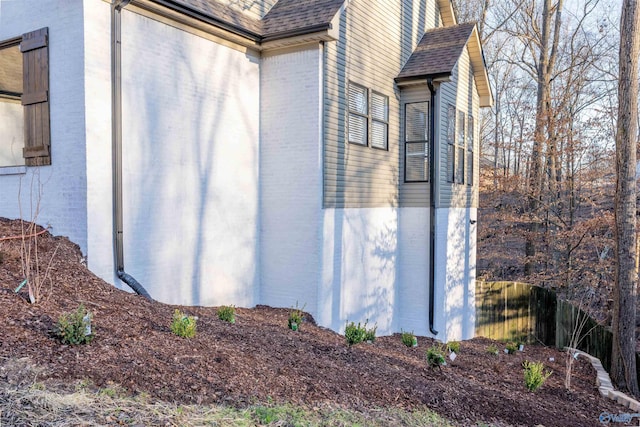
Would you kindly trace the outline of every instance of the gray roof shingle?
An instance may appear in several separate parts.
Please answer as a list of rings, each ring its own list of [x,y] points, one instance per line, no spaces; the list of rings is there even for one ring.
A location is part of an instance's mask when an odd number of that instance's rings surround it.
[[[330,28],[331,21],[343,4],[345,0],[279,0],[269,11],[261,21],[252,18],[234,9],[215,0],[152,0],[158,3],[179,11],[183,13],[194,14],[199,18],[224,26],[228,26],[233,30],[243,33],[258,41],[262,41],[266,39],[277,39],[280,35],[284,36],[299,32],[303,34]]]
[[[329,28],[331,21],[343,4],[345,0],[279,0],[266,15],[263,20],[263,34],[265,38],[272,38],[278,35],[307,29],[312,30],[320,27]]]
[[[431,29],[426,32],[414,51],[396,78],[396,81],[408,80],[418,78],[422,78],[430,76],[447,75],[451,73],[472,33],[475,23],[471,22],[449,27],[442,27]]]

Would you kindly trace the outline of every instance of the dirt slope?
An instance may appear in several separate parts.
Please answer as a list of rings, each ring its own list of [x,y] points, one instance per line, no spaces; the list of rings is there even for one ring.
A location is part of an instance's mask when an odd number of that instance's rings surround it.
[[[595,374],[588,362],[578,361],[574,368],[573,388],[570,392],[563,387],[565,358],[563,354],[551,348],[528,345],[523,353],[491,355],[485,350],[492,342],[482,337],[463,342],[458,357],[441,370],[431,370],[425,364],[425,351],[434,341],[419,336],[419,348],[406,348],[398,335],[381,337],[372,344],[360,344],[348,349],[343,337],[329,330],[317,327],[309,315],[298,333],[287,329],[288,309],[259,306],[252,309],[238,308],[235,325],[219,321],[215,308],[183,307],[187,313],[198,316],[197,336],[190,340],[172,335],[169,328],[174,306],[149,301],[104,283],[83,266],[78,248],[66,239],[43,234],[37,238],[41,266],[46,266],[55,250],[50,272],[51,282],[43,290],[44,302],[30,304],[25,289],[16,294],[14,290],[23,280],[19,239],[1,240],[22,233],[19,222],[0,219],[0,364],[8,359],[28,356],[44,369],[43,377],[58,380],[90,379],[98,385],[120,384],[133,394],[144,392],[155,398],[179,402],[221,402],[236,406],[268,401],[289,402],[311,407],[329,405],[360,409],[389,406],[412,409],[426,406],[461,425],[474,425],[478,422],[494,422],[500,425],[599,426],[598,415],[603,412],[624,413],[624,409],[599,396],[595,387]],[[61,313],[75,309],[81,302],[94,314],[95,339],[90,345],[73,347],[62,345],[52,332]],[[554,373],[535,394],[524,388],[521,365],[524,359],[543,362]]]

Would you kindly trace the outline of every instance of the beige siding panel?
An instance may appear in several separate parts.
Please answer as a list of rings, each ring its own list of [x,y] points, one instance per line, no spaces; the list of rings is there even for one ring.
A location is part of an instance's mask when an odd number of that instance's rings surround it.
[[[436,203],[440,207],[478,207],[479,157],[479,130],[480,126],[479,97],[467,48],[463,52],[453,72],[450,82],[442,84],[440,89],[441,115],[439,119],[440,127],[439,135],[441,143],[439,149],[440,160],[439,179],[438,185],[439,191]],[[454,105],[458,109],[465,112],[467,116],[472,115],[474,119],[474,177],[473,186],[456,184],[447,182],[447,170],[446,166],[447,152],[446,136],[448,124],[446,114],[449,105]],[[465,170],[469,166],[465,164]]]
[[[403,148],[400,142],[400,92],[394,82],[395,78],[426,30],[434,26],[437,21],[435,0],[381,0],[373,2],[366,0],[351,0],[340,16],[339,29],[340,39],[336,42],[327,43],[325,48],[324,199],[324,207],[365,207],[398,206],[400,202],[400,188],[402,180]],[[389,97],[389,110],[388,151],[346,143],[346,90],[349,80]]]

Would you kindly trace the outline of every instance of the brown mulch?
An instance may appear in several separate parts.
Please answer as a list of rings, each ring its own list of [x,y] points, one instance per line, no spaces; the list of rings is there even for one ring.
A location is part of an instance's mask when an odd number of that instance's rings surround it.
[[[343,336],[317,326],[308,314],[298,333],[287,329],[288,309],[259,306],[252,309],[238,308],[235,325],[217,319],[215,308],[181,307],[188,314],[198,316],[197,335],[192,339],[183,339],[172,334],[169,327],[175,306],[149,301],[103,282],[84,267],[78,247],[63,237],[52,237],[47,232],[37,238],[40,262],[44,269],[55,250],[50,272],[51,283],[45,282],[42,302],[30,305],[25,289],[15,294],[15,289],[24,279],[21,267],[20,239],[2,240],[5,236],[20,235],[20,222],[0,219],[0,323],[3,329],[0,341],[0,364],[9,359],[28,357],[45,370],[40,379],[71,381],[89,379],[99,386],[119,384],[132,394],[145,393],[156,399],[185,403],[223,403],[239,407],[260,402],[294,403],[309,407],[330,405],[360,410],[382,407],[395,407],[411,410],[427,407],[462,426],[488,422],[502,425],[599,426],[598,416],[603,412],[618,414],[630,411],[600,397],[595,386],[595,372],[589,363],[580,358],[574,365],[571,391],[564,388],[565,354],[551,348],[531,345],[515,355],[487,353],[487,345],[504,346],[482,337],[462,342],[459,356],[440,370],[427,368],[424,352],[434,341],[420,336],[418,348],[406,348],[398,335],[380,337],[372,344],[362,343],[348,349]],[[80,302],[91,310],[96,338],[88,345],[74,347],[61,344],[54,334],[55,323],[61,313],[75,310]],[[541,361],[553,374],[536,393],[525,390],[521,365],[524,360]]]

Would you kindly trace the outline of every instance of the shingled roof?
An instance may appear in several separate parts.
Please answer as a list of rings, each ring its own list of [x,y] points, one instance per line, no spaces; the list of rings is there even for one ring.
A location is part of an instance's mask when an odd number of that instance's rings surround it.
[[[344,3],[344,0],[279,0],[266,15],[263,20],[263,36],[267,39],[271,39],[275,37],[293,32],[317,31],[330,28],[331,22]]]
[[[245,14],[215,0],[153,0],[154,2],[201,20],[220,26],[240,35],[258,42],[273,40],[283,37],[288,37],[331,29],[331,22],[346,0],[279,0],[269,11],[262,20],[252,19]]]
[[[468,47],[475,80],[480,96],[480,106],[491,106],[493,101],[480,41],[475,23],[465,23],[447,27],[441,27],[428,30],[423,37],[395,80],[399,83],[424,79],[450,76],[465,48]]]
[[[422,78],[446,75],[450,75],[470,37],[475,24],[473,23],[467,23],[449,27],[441,27],[428,30],[423,37],[395,80],[400,81],[409,79]]]

